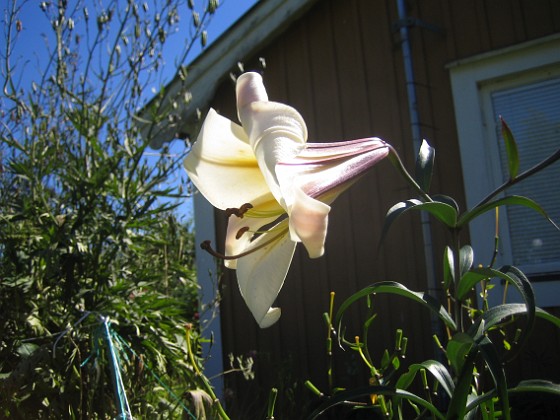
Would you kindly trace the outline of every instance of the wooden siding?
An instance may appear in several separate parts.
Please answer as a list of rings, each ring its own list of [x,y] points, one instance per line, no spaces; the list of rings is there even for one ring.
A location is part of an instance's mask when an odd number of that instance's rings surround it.
[[[240,297],[233,272],[226,270],[222,282],[222,332],[224,352],[238,355],[257,354],[258,380],[246,383],[234,375],[225,379],[233,393],[228,402],[239,418],[260,418],[268,390],[273,386],[280,387],[280,405],[289,405],[288,389],[298,380],[310,379],[322,389],[326,389],[327,358],[325,348],[326,329],[321,315],[328,310],[329,292],[335,291],[338,304],[354,292],[375,281],[392,280],[401,282],[414,290],[425,290],[427,286],[419,218],[405,216],[392,229],[379,254],[377,250],[383,217],[389,206],[414,195],[388,162],[382,162],[335,202],[331,214],[325,257],[309,260],[303,247],[299,247],[277,303],[283,310],[279,323],[268,329],[260,330]],[[311,141],[330,141],[376,136],[391,142],[412,169],[415,155],[411,139],[403,65],[398,34],[391,27],[398,19],[395,0],[323,0],[254,57],[241,57],[246,69],[257,68],[258,58],[266,59],[264,78],[271,100],[288,103],[300,111],[307,122]],[[553,0],[416,0],[407,2],[409,15],[441,29],[435,32],[418,25],[410,28],[422,135],[437,149],[436,169],[432,190],[455,197],[464,209],[462,176],[449,77],[444,65],[458,59],[540,37],[560,31],[560,3]],[[372,328],[374,358],[380,356],[384,345],[391,346],[396,328],[401,326],[409,340],[408,360],[416,361],[434,357],[429,318],[425,310],[395,297],[377,297],[374,302],[378,315]],[[337,352],[335,361],[336,385],[356,385],[367,379],[364,374],[352,376],[359,364],[354,354]],[[235,121],[234,84],[227,79],[219,87],[212,106]],[[360,326],[366,312],[357,306],[353,317],[346,317],[347,336],[361,335]],[[439,277],[441,262],[440,254],[447,238],[436,226],[433,230],[436,270]],[[218,236],[215,243],[222,244],[226,225],[222,214],[216,214]],[[306,392],[299,383],[293,401]]]

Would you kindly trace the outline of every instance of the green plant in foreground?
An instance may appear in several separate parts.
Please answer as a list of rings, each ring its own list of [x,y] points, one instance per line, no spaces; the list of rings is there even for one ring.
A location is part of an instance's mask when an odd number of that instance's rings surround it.
[[[500,192],[542,170],[560,158],[560,150],[534,167],[518,174],[519,162],[515,140],[506,123],[502,119],[502,132],[508,157],[509,179],[470,210],[462,213],[454,200],[446,196],[432,196],[428,195],[434,160],[434,150],[424,141],[418,156],[415,177],[409,175],[395,153],[390,156],[394,164],[419,193],[420,199],[414,198],[398,203],[387,212],[382,236],[386,235],[390,226],[403,214],[412,210],[427,212],[448,230],[451,239],[443,254],[443,281],[444,303],[426,293],[413,291],[400,283],[389,281],[375,283],[357,292],[344,301],[334,315],[332,295],[330,313],[325,315],[328,327],[327,348],[331,348],[334,335],[338,340],[338,345],[356,350],[370,373],[370,385],[362,388],[349,390],[337,390],[333,385],[332,369],[327,368],[331,393],[328,397],[308,382],[308,388],[323,399],[322,403],[309,417],[313,419],[337,405],[377,411],[384,418],[404,418],[406,410],[412,410],[417,418],[459,419],[482,418],[486,419],[511,418],[510,396],[526,393],[547,393],[560,396],[560,385],[545,380],[526,380],[512,387],[508,383],[503,366],[515,356],[529,339],[537,317],[541,318],[560,328],[560,319],[537,307],[531,282],[521,270],[511,265],[495,267],[496,250],[489,266],[473,266],[474,251],[469,244],[462,243],[460,234],[475,219],[484,213],[495,211],[497,224],[499,207],[507,205],[520,205],[536,211],[558,229],[539,204],[526,197],[512,195],[499,197]],[[399,372],[400,360],[406,350],[407,341],[401,330],[397,331],[393,351],[386,350],[379,364],[375,364],[368,352],[368,332],[375,317],[372,300],[374,295],[378,298],[385,294],[400,295],[421,305],[438,317],[445,329],[445,338],[434,335],[434,339],[441,352],[441,360],[428,360],[410,365],[406,372]],[[365,298],[372,313],[363,324],[363,336],[348,341],[344,334],[343,317],[348,307]],[[488,298],[492,279],[499,279],[518,291],[524,303],[504,303],[489,307]],[[516,349],[506,352],[507,360],[499,353],[500,344],[510,350],[511,344],[503,338],[507,327],[518,318],[524,319],[523,328],[517,329],[515,339]],[[416,380],[425,391],[424,395],[418,395],[408,390]],[[479,379],[482,374],[488,374],[490,387]],[[480,295],[481,307],[476,307],[473,296]],[[439,395],[438,401],[433,401],[433,395]]]
[[[4,6],[1,47],[0,149],[0,418],[65,418],[98,419],[132,415],[136,418],[179,418],[191,415],[203,395],[188,344],[198,352],[200,337],[193,332],[187,341],[183,327],[191,322],[197,329],[198,289],[194,267],[194,235],[190,225],[175,211],[179,201],[187,196],[179,183],[172,185],[183,156],[149,152],[150,136],[141,138],[136,114],[145,104],[146,90],[163,82],[164,46],[169,36],[179,32],[179,14],[187,13],[194,21],[183,48],[176,48],[175,69],[167,62],[167,70],[185,71],[183,64],[193,42],[201,40],[204,24],[215,9],[215,0],[205,4],[206,12],[198,14],[191,2],[181,0],[145,2],[116,0],[38,2],[11,0]],[[44,49],[21,46],[31,6],[37,9],[37,25],[44,23]],[[149,110],[157,121],[175,118],[173,111],[162,107],[164,97],[174,101],[186,100],[184,86],[173,96],[162,88]]]

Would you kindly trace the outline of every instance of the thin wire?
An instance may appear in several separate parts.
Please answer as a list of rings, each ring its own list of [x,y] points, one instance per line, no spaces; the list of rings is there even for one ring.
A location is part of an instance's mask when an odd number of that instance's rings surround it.
[[[120,417],[124,419],[132,419],[131,410],[126,395],[121,373],[120,361],[116,352],[115,351],[110,330],[110,322],[108,318],[102,317],[105,335],[109,351],[115,390],[120,407]]]
[[[145,365],[147,369],[151,374],[173,398],[193,420],[197,420],[194,415],[182,401],[170,388],[167,384],[163,382],[159,376],[147,365]],[[128,344],[120,335],[113,330],[112,333],[118,342],[125,347],[137,358],[141,360],[139,356]]]
[[[129,350],[135,358],[141,358],[119,334],[110,327],[110,322],[108,317],[96,315],[102,325],[94,332],[94,347],[86,359],[80,365],[80,369],[84,366],[94,357],[99,356],[99,348],[98,344],[100,334],[103,333],[109,351],[115,390],[120,409],[120,413],[119,417],[125,419],[133,419],[126,394],[121,372],[121,365],[118,353],[115,349],[113,338],[118,344],[127,362],[129,360],[124,348]],[[176,394],[171,389],[149,366],[145,364],[146,368],[157,381],[193,420],[197,420],[196,417]],[[75,323],[70,327],[58,334],[58,336],[53,345],[53,355],[58,343],[64,336],[87,318],[92,312],[88,311]]]

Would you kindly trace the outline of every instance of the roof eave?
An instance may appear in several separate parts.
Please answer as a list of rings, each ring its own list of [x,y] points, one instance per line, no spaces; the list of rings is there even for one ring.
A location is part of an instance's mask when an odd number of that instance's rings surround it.
[[[157,108],[173,110],[171,117],[155,123],[152,110],[157,101],[153,100],[140,112],[138,119],[142,137],[150,139],[150,146],[156,149],[178,137],[188,135],[196,130],[200,113],[206,111],[214,95],[218,82],[224,79],[237,64],[253,56],[258,50],[271,41],[304,13],[316,0],[261,0],[214,42],[188,66],[188,74],[184,80],[177,77],[166,86],[164,102]],[[188,92],[189,100],[183,100],[185,88]]]

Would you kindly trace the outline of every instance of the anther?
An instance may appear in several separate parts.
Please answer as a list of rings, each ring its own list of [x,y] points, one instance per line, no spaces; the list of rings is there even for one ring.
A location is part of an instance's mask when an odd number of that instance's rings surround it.
[[[249,209],[253,208],[253,205],[249,203],[245,203],[239,208],[227,208],[225,211],[226,215],[229,219],[229,216],[234,215],[239,218],[243,218],[243,216]]]
[[[236,234],[236,239],[240,239],[242,235],[248,231],[249,231],[249,227],[247,226],[244,227],[238,230],[238,232]]]

